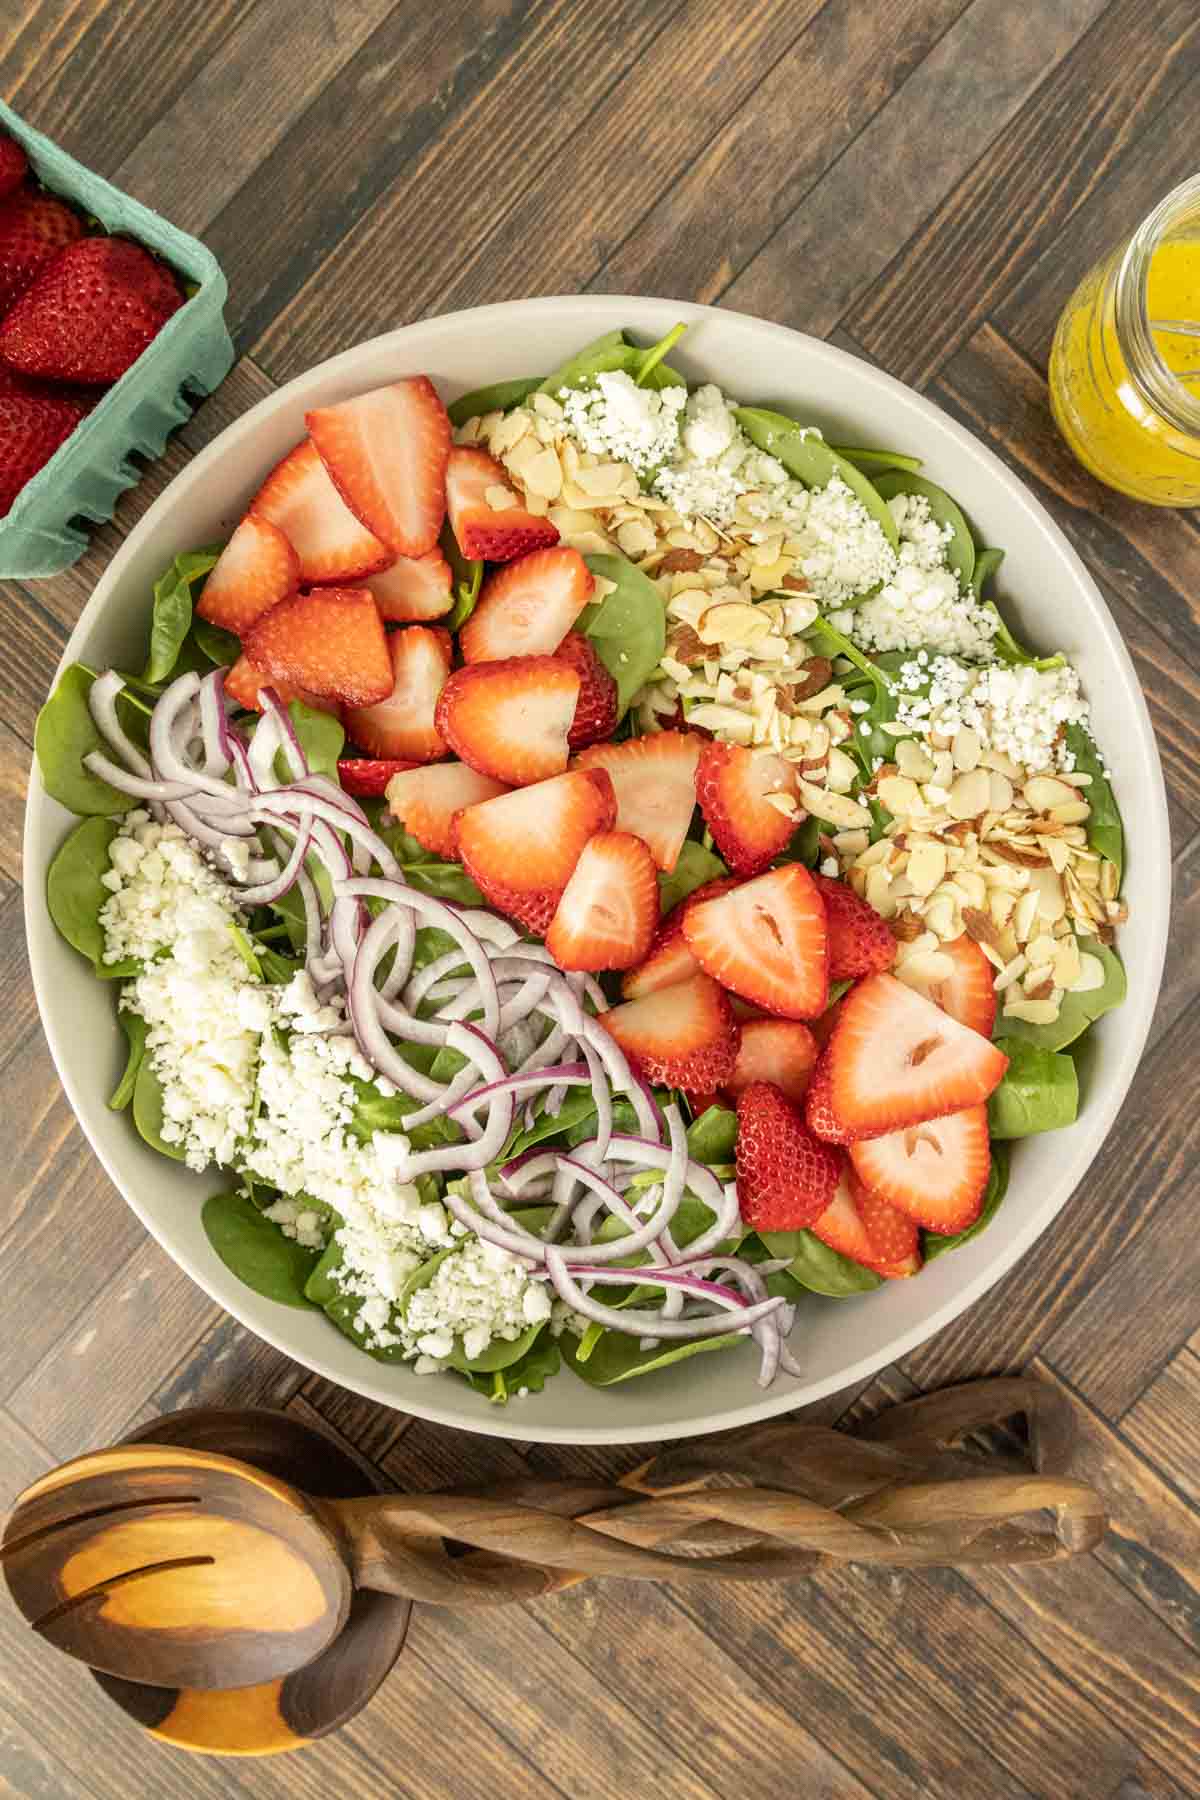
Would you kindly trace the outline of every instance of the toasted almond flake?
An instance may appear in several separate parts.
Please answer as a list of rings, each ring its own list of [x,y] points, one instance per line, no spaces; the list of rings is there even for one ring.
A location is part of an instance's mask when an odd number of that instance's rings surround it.
[[[1003,992],[1015,982],[1024,972],[1027,966],[1027,958],[1024,953],[1020,953],[1009,961],[996,977],[993,985],[997,992]]]
[[[766,802],[787,818],[794,818],[799,809],[796,799],[790,794],[783,792],[773,792],[763,796]]]
[[[1029,963],[1034,968],[1048,964],[1052,961],[1055,951],[1054,940],[1048,932],[1043,932],[1030,940],[1026,950]]]
[[[1062,881],[1052,868],[1048,867],[1031,871],[1030,887],[1037,897],[1037,914],[1043,920],[1051,924],[1065,912],[1065,895]]]
[[[828,754],[828,769],[826,785],[835,792],[845,794],[849,792],[856,778],[857,773],[856,766],[850,757],[838,748],[830,747]]]
[[[892,893],[892,884],[886,872],[881,868],[876,867],[870,870],[867,876],[865,897],[868,903],[885,919],[893,916],[897,909],[897,902]]]
[[[1049,816],[1058,824],[1064,826],[1077,826],[1090,817],[1091,809],[1089,804],[1082,800],[1075,800],[1051,808]]]
[[[460,445],[471,445],[479,442],[481,421],[478,416],[474,416],[455,429],[453,436],[454,443]]]
[[[703,703],[692,708],[688,714],[689,725],[720,734],[738,744],[748,746],[752,743],[754,723],[752,715],[736,708],[715,703],[707,704]]]
[[[1032,999],[1014,996],[1008,999],[1004,1007],[1004,1014],[1032,1024],[1051,1024],[1059,1017],[1059,1001],[1052,999]]]
[[[962,934],[962,919],[952,898],[948,895],[935,893],[924,904],[924,916],[929,927],[942,941],[950,941]]]
[[[859,828],[836,833],[832,841],[838,852],[844,856],[855,856],[868,848],[869,840],[867,833]]]
[[[489,434],[490,449],[495,456],[502,458],[530,434],[534,423],[530,413],[522,408],[518,408],[501,418],[496,426]],[[557,468],[559,462],[556,456],[554,460]],[[531,448],[537,453],[536,443]]]
[[[1050,862],[1051,867],[1060,875],[1064,872],[1070,860],[1070,850],[1067,844],[1060,838],[1046,836],[1041,841]]]
[[[502,511],[518,506],[518,500],[516,494],[507,487],[495,484],[486,487],[484,496],[486,504],[493,510]]]
[[[1003,772],[988,770],[988,810],[999,815],[1005,813],[1013,806],[1014,790],[1010,780]]]
[[[919,743],[913,739],[904,739],[897,744],[895,755],[899,773],[913,782],[922,783],[932,779],[934,771],[933,762]]]
[[[989,776],[986,770],[976,769],[956,775],[949,791],[946,806],[952,817],[962,820],[973,818],[983,813],[988,808],[990,792]]]
[[[626,555],[635,558],[653,551],[656,542],[655,533],[649,525],[640,519],[632,519],[619,525],[616,533],[618,545]]]
[[[894,775],[881,778],[877,781],[876,790],[879,801],[894,818],[904,818],[918,810],[921,798],[920,791],[914,781],[904,776]]]
[[[1035,812],[1046,812],[1053,808],[1076,800],[1076,794],[1066,783],[1052,776],[1038,775],[1025,782],[1022,792],[1027,803]]]
[[[1054,941],[1054,950],[1052,966],[1055,984],[1062,989],[1071,989],[1081,974],[1081,958],[1077,943],[1073,936],[1069,935]]]
[[[1105,977],[1104,967],[1099,958],[1087,951],[1079,954],[1079,973],[1070,990],[1074,992],[1083,992],[1094,991],[1104,985]]]
[[[969,773],[978,767],[982,748],[978,735],[971,727],[963,725],[956,731],[951,747],[951,756],[955,770]]]
[[[907,870],[907,876],[915,892],[928,896],[940,885],[946,873],[947,861],[945,848],[933,843],[923,843],[917,845],[910,853]]]
[[[770,635],[770,620],[751,604],[738,600],[723,599],[717,603],[708,605],[696,623],[696,629],[702,641],[708,645],[736,644],[757,645]]]
[[[797,781],[800,800],[809,813],[840,829],[860,827],[869,829],[871,824],[870,811],[846,795],[832,793],[799,775]]]

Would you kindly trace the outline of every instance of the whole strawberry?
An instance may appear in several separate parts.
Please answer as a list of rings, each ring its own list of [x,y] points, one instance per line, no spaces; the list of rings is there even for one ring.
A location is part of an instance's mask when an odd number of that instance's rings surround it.
[[[4,199],[20,187],[28,171],[28,162],[22,149],[13,139],[5,134],[0,134],[0,199]]]
[[[553,653],[557,659],[568,661],[580,675],[580,691],[568,737],[568,747],[574,751],[608,739],[616,726],[618,714],[618,692],[615,680],[601,661],[590,641],[580,633],[571,631]]]
[[[82,418],[84,409],[72,399],[56,396],[9,394],[0,396],[0,516],[6,514],[21,489],[45,465]]]
[[[841,1168],[837,1152],[810,1134],[799,1108],[770,1082],[751,1082],[737,1099],[736,1179],[741,1219],[754,1230],[781,1231],[805,1228],[819,1218],[833,1199]]]
[[[19,298],[30,288],[43,269],[62,249],[83,236],[83,222],[71,209],[52,195],[35,192],[22,192],[14,195],[0,206],[0,317],[6,315]]]
[[[0,359],[22,372],[54,379],[94,383],[115,381],[133,364],[184,300],[172,272],[136,244],[117,237],[91,237],[67,246],[44,270],[0,325]]]

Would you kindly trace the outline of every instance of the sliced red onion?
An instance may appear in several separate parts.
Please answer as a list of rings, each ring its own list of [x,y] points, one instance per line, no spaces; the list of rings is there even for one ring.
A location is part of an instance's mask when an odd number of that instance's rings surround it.
[[[297,783],[309,775],[309,766],[289,712],[274,687],[265,685],[259,692],[259,699],[265,715],[274,718],[279,748],[282,752],[292,780]]]
[[[492,1100],[486,1124],[480,1137],[468,1145],[458,1144],[410,1154],[397,1172],[402,1180],[412,1180],[422,1173],[446,1172],[463,1173],[483,1169],[499,1155],[511,1128],[514,1108],[511,1092],[499,1091]],[[473,1061],[493,1081],[503,1081],[505,1071],[494,1046],[476,1026],[453,1023],[447,1030],[446,1043]]]
[[[409,1097],[423,1101],[436,1100],[440,1103],[445,1091],[443,1084],[414,1069],[391,1043],[379,1017],[377,992],[374,986],[374,970],[391,943],[394,921],[384,912],[372,922],[358,947],[348,988],[350,1018],[359,1047],[375,1069]]]
[[[452,1107],[447,1109],[449,1116],[455,1116],[466,1111],[473,1111],[500,1092],[506,1091],[513,1095],[547,1085],[547,1077],[553,1077],[556,1083],[563,1086],[584,1085],[590,1080],[585,1064],[556,1065],[553,1069],[507,1075],[502,1079],[471,1091]]]
[[[201,732],[204,754],[204,773],[213,776],[226,774],[232,759],[230,744],[231,734],[229,729],[224,692],[225,668],[217,668],[201,680],[198,696]]]
[[[470,966],[481,986],[481,1031],[488,1040],[494,1039],[498,1030],[500,1008],[496,982],[484,947],[472,931],[462,923],[460,916],[445,903],[394,881],[371,878],[356,878],[335,882],[335,894],[365,899],[375,898],[393,902],[398,906],[410,909],[426,922],[439,926],[458,941],[463,950],[463,958]]]
[[[306,826],[297,833],[288,859],[276,877],[255,885],[241,887],[238,900],[244,905],[266,905],[278,900],[296,884],[311,842],[311,835]]]
[[[129,771],[148,780],[152,775],[151,764],[124,730],[116,710],[116,698],[126,687],[125,681],[117,672],[109,670],[96,678],[88,692],[88,708],[99,733],[122,760]]]
[[[305,962],[310,974],[320,958],[323,928],[323,917],[320,899],[316,886],[306,868],[302,866],[297,875],[295,886],[303,902],[305,922]]]
[[[596,1104],[596,1129],[593,1141],[595,1155],[600,1162],[606,1160],[614,1123],[611,1091],[603,1067],[597,1054],[591,1045],[585,1042],[580,1046],[588,1068]]]
[[[556,1292],[572,1310],[609,1329],[637,1337],[650,1333],[659,1337],[682,1341],[749,1330],[754,1324],[778,1311],[785,1303],[778,1297],[747,1307],[733,1290],[679,1275],[676,1271],[639,1267],[636,1274],[639,1285],[679,1285],[698,1298],[709,1299],[727,1311],[728,1317],[715,1314],[679,1319],[666,1319],[660,1314],[637,1309],[616,1310],[597,1303],[577,1283],[559,1247],[546,1244],[544,1251],[546,1268]],[[607,1285],[628,1285],[630,1273],[583,1265],[574,1267],[574,1276]]]
[[[236,785],[238,790],[248,795],[256,794],[258,790],[250,761],[248,749],[244,741],[236,731],[229,731],[229,747]]]
[[[496,914],[477,908],[459,908],[458,918],[475,936],[499,949],[522,955],[543,950],[544,946],[520,945],[520,933],[509,921]],[[545,957],[549,960],[549,953],[545,951]]]
[[[100,751],[89,751],[81,759],[84,767],[119,791],[133,798],[166,802],[188,799],[198,792],[195,782],[170,781],[133,774]]]
[[[220,802],[231,806],[237,803],[237,793],[223,779],[203,773],[186,762],[176,739],[176,726],[183,722],[184,709],[191,707],[200,686],[200,677],[193,672],[181,676],[168,687],[155,706],[150,718],[149,741],[151,758],[156,774],[165,781],[190,782],[195,791],[213,796]]]
[[[312,792],[312,778],[308,782],[261,794],[257,803],[261,809],[285,816],[301,808],[369,849],[373,858],[385,875],[399,886],[402,880],[402,872],[399,864],[385,842],[358,817],[343,806],[335,805],[322,795]],[[393,895],[381,895],[383,899]]]
[[[470,1204],[460,1195],[448,1189],[443,1197],[443,1203],[452,1216],[478,1237],[525,1261],[540,1264],[543,1252],[543,1242],[523,1230],[515,1221],[501,1222],[500,1209],[495,1207],[482,1170],[477,1170],[469,1177],[474,1204]]]

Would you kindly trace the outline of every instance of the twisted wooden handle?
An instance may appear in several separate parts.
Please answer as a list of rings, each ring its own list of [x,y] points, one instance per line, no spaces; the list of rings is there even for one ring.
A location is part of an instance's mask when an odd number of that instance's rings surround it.
[[[529,1480],[486,1491],[339,1501],[322,1509],[340,1535],[358,1585],[450,1606],[490,1605],[535,1597],[591,1576],[614,1575],[637,1579],[753,1579],[798,1575],[847,1561],[906,1567],[1058,1561],[1090,1548],[1105,1532],[1105,1511],[1093,1488],[1062,1473],[1070,1453],[1073,1420],[1067,1399],[1030,1378],[1007,1378],[958,1386],[896,1407],[865,1427],[861,1436],[783,1421],[763,1425],[725,1441],[703,1440],[669,1448],[613,1485]],[[1028,1421],[1029,1455],[1008,1451],[975,1454],[962,1447],[969,1435],[1018,1415]],[[1034,1516],[1049,1513],[1053,1529],[1038,1528]]]

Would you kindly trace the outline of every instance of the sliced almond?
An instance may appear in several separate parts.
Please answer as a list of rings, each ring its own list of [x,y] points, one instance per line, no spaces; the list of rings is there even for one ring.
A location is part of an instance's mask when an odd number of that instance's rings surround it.
[[[1089,952],[1082,952],[1079,956],[1079,974],[1069,990],[1073,992],[1094,991],[1102,987],[1105,981],[1104,967],[1098,958]]]
[[[1072,989],[1082,974],[1081,958],[1077,943],[1073,936],[1069,936],[1056,940],[1052,966],[1055,984],[1062,989]]]
[[[1100,866],[1099,883],[1100,893],[1105,900],[1115,900],[1118,892],[1119,884],[1119,873],[1115,864],[1106,859]]]
[[[801,802],[809,813],[839,829],[870,828],[872,821],[870,811],[847,795],[832,793],[799,775],[797,782]]]
[[[1045,812],[1057,806],[1076,801],[1077,795],[1066,783],[1052,776],[1038,775],[1027,781],[1022,789],[1023,797],[1034,811]]]
[[[484,495],[485,501],[489,508],[496,511],[503,511],[518,506],[518,497],[509,487],[493,484],[486,487]]]
[[[989,794],[988,805],[990,811],[1001,814],[1007,812],[1013,804],[1014,792],[1011,780],[1003,772],[992,769],[988,771]]]
[[[903,739],[896,745],[895,758],[900,774],[917,783],[923,783],[932,779],[934,772],[933,762],[922,746],[915,739]]]
[[[490,448],[494,456],[503,457],[531,433],[533,424],[531,414],[522,408],[517,408],[501,418],[494,430],[489,433]],[[536,454],[536,443],[533,447]]]
[[[897,775],[878,780],[876,791],[880,802],[893,817],[906,817],[917,811],[922,797],[915,781],[905,776]]]
[[[789,819],[795,817],[799,809],[796,799],[790,794],[783,792],[774,792],[762,796],[769,805]]]
[[[826,786],[835,792],[844,794],[849,792],[857,776],[857,767],[851,758],[842,750],[831,747],[828,754]]]
[[[931,894],[945,878],[947,866],[946,850],[936,843],[926,842],[916,845],[910,852],[906,873],[914,891],[922,895]]]
[[[962,772],[969,772],[977,768],[979,764],[982,748],[978,735],[971,727],[964,725],[958,729],[951,745],[951,756],[955,769]]]
[[[720,735],[738,744],[749,746],[753,739],[754,721],[752,715],[737,708],[715,703],[700,703],[688,712],[688,724]]]
[[[1046,923],[1052,924],[1064,914],[1066,904],[1062,880],[1051,867],[1031,871],[1030,888],[1037,896],[1037,914]]]
[[[581,467],[575,477],[575,484],[587,494],[593,496],[609,495],[615,498],[619,497],[625,477],[631,472],[626,464],[614,462],[604,462],[591,467]]]
[[[1026,953],[1030,966],[1035,968],[1047,965],[1053,960],[1055,953],[1055,941],[1049,933],[1043,932],[1031,940],[1027,946]]]
[[[977,768],[968,772],[958,774],[950,787],[946,803],[947,809],[954,818],[964,820],[979,816],[988,808],[990,793],[989,775],[987,770]]]
[[[1031,999],[1017,996],[1020,990],[1006,1001],[1004,1012],[1005,1016],[1017,1018],[1032,1024],[1051,1024],[1058,1018],[1060,1007],[1055,999]]]
[[[1040,896],[1036,889],[1031,888],[1017,900],[1012,916],[1012,922],[1014,933],[1018,941],[1027,942],[1032,934],[1039,910]]]
[[[879,915],[887,920],[897,911],[898,903],[892,892],[892,885],[889,877],[881,867],[871,868],[867,876],[865,898]]]
[[[619,547],[626,555],[636,559],[653,551],[656,543],[655,533],[648,524],[640,520],[632,520],[620,525],[616,534]]]
[[[1019,953],[1006,964],[996,977],[993,985],[997,992],[1003,992],[1015,982],[1024,972],[1027,966],[1027,956],[1023,953]]]
[[[1085,801],[1076,799],[1050,808],[1049,817],[1060,825],[1069,826],[1082,824],[1091,815],[1091,806]]]
[[[748,603],[739,601],[722,601],[707,607],[696,624],[696,629],[702,641],[708,645],[739,644],[750,646],[758,645],[771,634],[771,622],[759,609]]]

